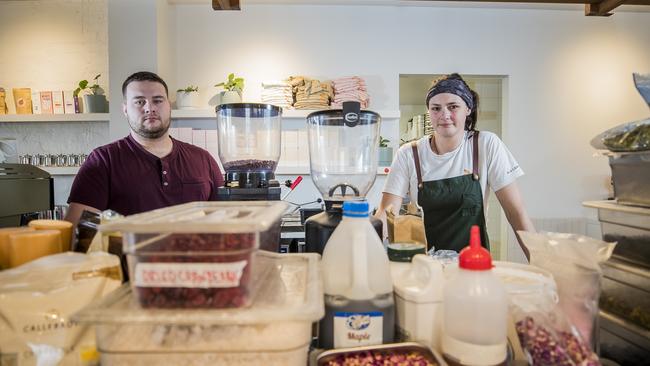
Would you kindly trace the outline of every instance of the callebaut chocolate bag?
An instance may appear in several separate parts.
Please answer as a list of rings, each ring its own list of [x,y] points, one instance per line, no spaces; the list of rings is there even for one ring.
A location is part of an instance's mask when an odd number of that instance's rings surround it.
[[[15,268],[0,272],[0,364],[24,366],[29,365],[43,366],[58,365],[82,366],[95,364],[97,360],[94,330],[90,326],[78,324],[70,320],[71,315],[93,301],[102,297],[120,286],[122,276],[118,257],[105,253],[84,254],[68,252],[44,257]]]

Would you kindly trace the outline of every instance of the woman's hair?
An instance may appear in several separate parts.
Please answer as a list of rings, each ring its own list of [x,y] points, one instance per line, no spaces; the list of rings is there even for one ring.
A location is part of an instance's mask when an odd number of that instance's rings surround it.
[[[470,88],[460,75],[456,73],[453,73],[437,79],[432,83],[432,86],[427,93],[426,99],[426,107],[429,108],[429,101],[434,96],[441,93],[449,93],[457,95],[465,102],[470,109],[470,113],[467,117],[465,123],[465,130],[474,131],[477,121],[479,102],[479,96],[475,91]]]

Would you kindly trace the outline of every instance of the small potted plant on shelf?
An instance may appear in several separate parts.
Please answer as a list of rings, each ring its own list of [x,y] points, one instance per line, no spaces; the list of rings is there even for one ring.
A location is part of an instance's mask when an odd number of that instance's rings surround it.
[[[388,166],[392,165],[393,151],[392,147],[389,147],[388,144],[391,141],[380,136],[379,142],[378,157],[378,166]]]
[[[223,104],[234,103],[238,103],[242,101],[242,94],[244,86],[244,79],[240,77],[235,77],[234,73],[229,73],[227,81],[216,84],[215,83],[215,87],[223,87],[224,91],[221,92],[220,97],[220,103]]]
[[[199,107],[198,98],[198,86],[190,85],[184,88],[176,90],[176,104],[178,109],[195,109]]]
[[[74,97],[78,98],[80,92],[84,91],[83,100],[84,112],[89,113],[108,113],[108,102],[104,94],[104,90],[98,85],[98,79],[102,74],[98,74],[92,79],[93,83],[91,86],[88,80],[81,80],[73,93]]]

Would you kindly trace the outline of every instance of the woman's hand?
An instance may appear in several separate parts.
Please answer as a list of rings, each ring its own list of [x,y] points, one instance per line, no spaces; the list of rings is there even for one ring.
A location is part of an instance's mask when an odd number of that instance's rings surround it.
[[[526,231],[535,232],[535,229],[527,214],[516,182],[510,184],[495,192],[500,204],[504,210],[505,214],[517,237],[518,242],[528,261],[530,260],[530,253],[517,234],[518,229]]]

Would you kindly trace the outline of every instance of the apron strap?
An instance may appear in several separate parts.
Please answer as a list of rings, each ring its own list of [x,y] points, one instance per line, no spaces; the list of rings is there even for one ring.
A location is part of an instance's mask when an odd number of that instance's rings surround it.
[[[478,143],[479,131],[474,131],[473,138],[473,158],[472,156],[473,164],[473,176],[472,176],[474,180],[479,180],[479,168],[478,164],[479,158]]]
[[[415,165],[418,183],[418,189],[422,189],[423,185],[419,156],[417,146],[417,141],[415,141],[411,143],[412,151],[413,149],[413,154]]]

